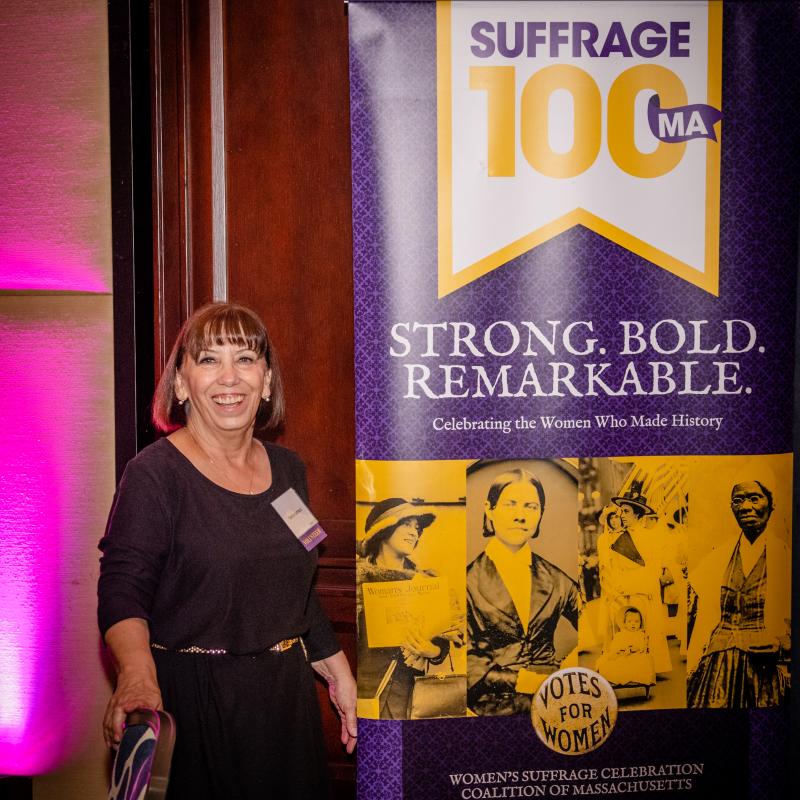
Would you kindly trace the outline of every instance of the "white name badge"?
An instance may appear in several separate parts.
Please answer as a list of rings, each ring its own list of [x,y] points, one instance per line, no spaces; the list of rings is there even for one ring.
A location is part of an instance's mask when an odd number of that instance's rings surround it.
[[[328,535],[294,489],[290,488],[270,503],[293,533],[309,552]]]

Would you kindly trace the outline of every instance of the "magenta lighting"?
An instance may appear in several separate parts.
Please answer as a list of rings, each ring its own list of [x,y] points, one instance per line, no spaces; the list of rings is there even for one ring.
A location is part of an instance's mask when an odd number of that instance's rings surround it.
[[[58,420],[53,418],[53,399],[49,392],[54,388],[31,363],[46,364],[52,361],[52,349],[36,325],[16,332],[3,323],[3,346],[0,350],[0,412],[6,431],[0,439],[0,528],[3,537],[0,552],[0,762],[0,771],[31,775],[53,759],[53,748],[58,747],[59,709],[63,699],[58,680],[52,680],[52,671],[59,668],[59,624],[61,599],[58,584],[62,482],[55,467],[60,446]],[[28,434],[9,431],[16,421]],[[52,653],[48,662],[39,657],[43,650]]]
[[[105,762],[98,718],[108,690],[100,659],[96,614],[97,546],[113,491],[113,406],[112,257],[109,138],[108,8],[104,0],[66,0],[58,3],[0,2],[0,349],[0,775],[36,776],[73,766],[88,775],[86,764]]]
[[[41,244],[34,248],[23,242],[13,247],[0,245],[0,287],[6,290],[25,291],[64,291],[94,293],[103,293],[111,290],[105,278],[95,265],[88,259],[97,257],[90,253],[82,253],[80,247],[56,249],[49,253],[47,247]],[[25,223],[20,219],[20,227],[24,228]]]
[[[59,767],[99,731],[88,731],[86,721],[97,691],[94,674],[86,665],[96,663],[99,638],[94,621],[95,544],[101,534],[108,493],[103,454],[110,451],[109,416],[100,412],[109,398],[110,326],[105,297],[39,297],[39,309],[30,309],[30,297],[6,297],[0,302],[0,458],[0,774],[37,775]]]

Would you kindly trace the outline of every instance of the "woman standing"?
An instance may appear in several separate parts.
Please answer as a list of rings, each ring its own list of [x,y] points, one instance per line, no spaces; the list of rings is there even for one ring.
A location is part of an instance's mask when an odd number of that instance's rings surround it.
[[[774,508],[773,493],[764,481],[746,473],[732,486],[730,506],[739,531],[724,540],[691,570],[690,636],[688,658],[687,705],[692,708],[764,708],[782,704],[788,700],[790,688],[791,616],[791,550],[770,524]]]
[[[264,325],[251,310],[219,302],[199,309],[183,326],[160,379],[153,402],[153,422],[170,435],[149,446],[128,464],[116,494],[102,543],[98,622],[118,668],[117,684],[104,717],[104,735],[111,746],[120,739],[125,714],[138,706],[165,708],[175,716],[177,729],[169,798],[261,798],[268,792],[296,798],[327,796],[324,745],[311,667],[325,678],[342,721],[342,740],[351,751],[356,741],[355,684],[346,659],[311,587],[317,560],[316,551],[307,552],[271,504],[291,488],[307,500],[304,464],[290,450],[255,439],[254,433],[279,425],[284,409],[279,367]]]
[[[375,504],[365,522],[365,537],[359,543],[359,558],[357,563],[358,605],[359,679],[362,685],[369,684],[371,694],[382,684],[377,715],[383,719],[408,719],[415,677],[424,673],[430,665],[439,665],[449,656],[451,641],[460,646],[462,642],[455,618],[452,627],[432,637],[413,627],[406,628],[402,645],[394,647],[369,647],[363,596],[365,584],[412,580],[418,576],[437,577],[433,571],[418,569],[411,557],[423,532],[437,517],[423,507],[412,505],[402,498],[388,498]]]
[[[553,638],[559,621],[563,616],[577,629],[580,596],[576,583],[560,569],[531,550],[528,543],[538,536],[545,507],[545,493],[541,482],[528,470],[514,469],[497,476],[489,489],[484,507],[483,535],[491,538],[485,549],[467,568],[468,684],[468,707],[479,715],[505,715],[530,711],[531,697],[547,675],[559,669]]]
[[[609,620],[614,619],[621,609],[631,605],[637,607],[643,617],[657,673],[667,673],[673,670],[666,633],[666,608],[662,601],[662,587],[667,581],[661,541],[656,528],[651,525],[656,513],[642,493],[642,482],[633,481],[626,492],[612,499],[618,508],[623,527],[619,535],[608,547],[606,567],[607,583],[604,595],[608,610]]]

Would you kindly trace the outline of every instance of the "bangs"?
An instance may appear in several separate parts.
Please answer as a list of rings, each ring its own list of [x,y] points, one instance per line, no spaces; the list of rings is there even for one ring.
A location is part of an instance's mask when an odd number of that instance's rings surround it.
[[[266,330],[258,318],[243,307],[226,304],[211,305],[206,312],[199,315],[185,335],[185,350],[195,361],[202,351],[217,346],[229,345],[254,351],[258,357],[265,357],[268,364],[270,360],[268,351]]]
[[[260,402],[254,419],[254,431],[258,433],[280,427],[284,419],[285,401],[278,357],[271,344],[264,324],[256,313],[241,305],[217,302],[202,306],[186,320],[173,346],[155,389],[152,406],[152,419],[157,430],[170,432],[187,425],[190,403],[180,403],[176,394],[176,385],[179,371],[187,354],[196,362],[203,350],[227,346],[253,351],[258,358],[264,358],[269,371],[270,402]]]

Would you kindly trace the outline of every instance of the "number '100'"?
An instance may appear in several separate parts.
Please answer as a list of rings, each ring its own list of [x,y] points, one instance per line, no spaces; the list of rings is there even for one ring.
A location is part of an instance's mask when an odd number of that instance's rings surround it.
[[[572,178],[586,171],[596,161],[601,145],[602,100],[599,87],[591,75],[583,69],[570,65],[559,64],[543,68],[532,75],[522,89],[520,101],[520,145],[525,158],[534,169],[546,176],[556,178]],[[656,178],[669,172],[682,160],[686,143],[660,143],[652,153],[643,153],[637,149],[634,139],[635,100],[640,91],[651,90],[658,93],[662,107],[674,107],[688,104],[685,85],[674,72],[662,66],[649,64],[634,66],[620,73],[611,86],[608,94],[607,129],[609,154],[618,167],[636,178]],[[470,68],[470,90],[486,90],[488,103],[488,174],[493,177],[514,176],[516,171],[515,159],[516,105],[515,66],[476,66]],[[566,153],[555,152],[550,146],[548,112],[550,96],[558,89],[567,90],[573,96],[573,147]]]

